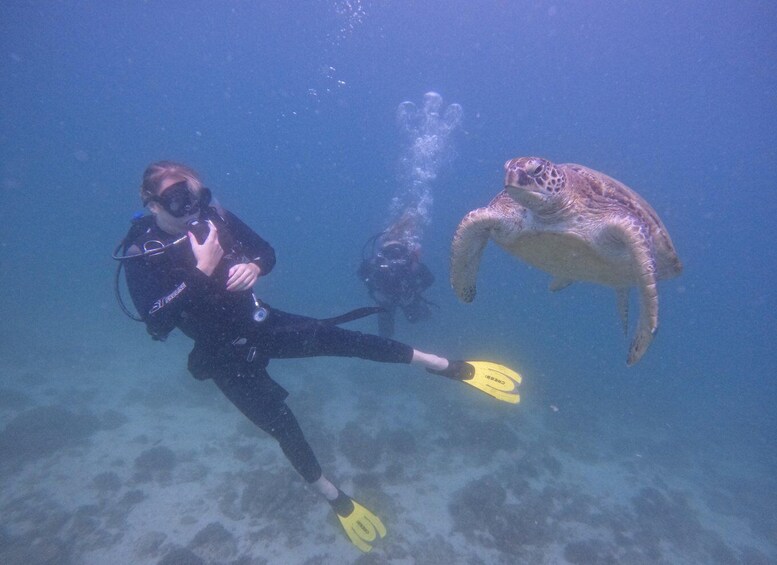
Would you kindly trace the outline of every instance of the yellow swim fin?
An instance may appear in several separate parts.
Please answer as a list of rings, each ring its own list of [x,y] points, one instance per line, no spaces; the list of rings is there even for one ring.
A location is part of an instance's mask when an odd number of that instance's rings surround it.
[[[521,384],[522,378],[518,373],[507,367],[499,364],[485,361],[450,361],[447,369],[441,371],[429,370],[429,372],[442,375],[452,379],[461,381],[472,386],[501,401],[516,404],[520,401],[520,396],[517,391],[517,387]]]
[[[338,497],[330,503],[351,542],[359,549],[364,552],[369,552],[372,548],[372,544],[378,536],[382,538],[386,536],[387,531],[381,520],[374,514],[344,493],[338,489]]]

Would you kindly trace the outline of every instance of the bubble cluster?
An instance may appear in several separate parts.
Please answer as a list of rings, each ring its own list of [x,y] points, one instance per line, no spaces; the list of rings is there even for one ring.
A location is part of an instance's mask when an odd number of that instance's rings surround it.
[[[366,16],[366,12],[364,4],[361,0],[339,0],[334,3],[334,9],[339,21],[339,26],[334,40],[337,44],[353,33],[363,22]]]
[[[455,154],[453,135],[461,126],[463,119],[463,107],[455,102],[444,108],[443,97],[434,91],[424,94],[423,102],[420,108],[410,101],[402,102],[397,109],[397,123],[405,142],[399,164],[397,193],[392,200],[391,208],[390,229],[396,237],[400,237],[412,248],[419,247],[424,227],[430,223],[433,200],[432,184],[436,179],[442,167],[451,162]]]
[[[323,46],[321,53],[325,60],[332,62],[340,58],[340,50],[350,37],[356,33],[363,24],[367,16],[366,2],[362,0],[338,0],[334,2],[325,1],[326,21],[332,25],[327,27],[325,33],[326,42]],[[328,62],[319,65],[311,77],[311,83],[307,90],[307,104],[304,111],[316,111],[319,104],[323,103],[347,88],[348,83],[341,69],[336,68],[334,64]],[[295,117],[304,110],[297,107],[297,110],[280,114],[284,118]]]

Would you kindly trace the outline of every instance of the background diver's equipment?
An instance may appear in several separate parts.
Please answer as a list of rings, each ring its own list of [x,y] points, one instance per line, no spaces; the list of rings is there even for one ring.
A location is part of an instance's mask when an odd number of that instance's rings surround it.
[[[387,235],[388,232],[385,230],[375,234],[368,238],[366,242],[363,244],[361,254],[362,262],[368,261],[375,256],[376,252],[377,240],[383,236]]]
[[[409,248],[402,242],[392,240],[383,243],[378,250],[376,256],[381,259],[380,266],[386,268],[403,266],[411,263],[411,254]]]

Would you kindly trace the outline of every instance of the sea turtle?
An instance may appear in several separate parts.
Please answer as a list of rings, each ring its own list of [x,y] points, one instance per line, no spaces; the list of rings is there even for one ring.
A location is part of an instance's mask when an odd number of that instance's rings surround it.
[[[470,211],[459,224],[452,243],[451,282],[458,297],[465,302],[472,302],[476,292],[476,279],[483,250],[490,239],[513,255],[552,275],[550,290],[560,290],[576,281],[586,281],[613,287],[616,291],[619,309],[625,332],[628,322],[628,295],[630,287],[638,287],[640,310],[636,333],[626,361],[631,366],[643,356],[657,331],[658,323],[657,280],[679,276],[682,266],[666,228],[650,205],[635,192],[620,182],[602,173],[577,164],[555,164],[540,157],[520,157],[505,162],[505,188],[485,207]]]

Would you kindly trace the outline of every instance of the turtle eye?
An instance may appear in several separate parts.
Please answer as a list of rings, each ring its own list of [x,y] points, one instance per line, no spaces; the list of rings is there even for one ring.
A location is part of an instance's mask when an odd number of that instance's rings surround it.
[[[542,163],[537,161],[530,161],[525,168],[525,172],[531,176],[535,176],[541,173],[544,167]]]

